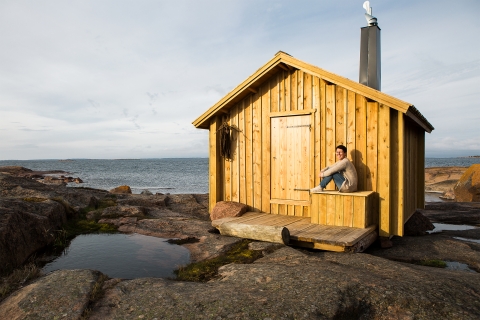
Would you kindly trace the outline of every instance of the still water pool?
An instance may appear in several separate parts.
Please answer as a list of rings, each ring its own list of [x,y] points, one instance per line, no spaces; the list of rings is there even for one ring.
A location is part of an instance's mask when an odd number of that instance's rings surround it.
[[[46,264],[42,270],[46,273],[60,269],[92,269],[100,271],[112,278],[121,278],[128,279],[148,277],[174,277],[173,270],[182,265],[188,264],[190,260],[189,250],[181,246],[169,243],[164,239],[136,234],[90,234],[78,236],[71,241],[70,245],[61,256],[51,262]]]

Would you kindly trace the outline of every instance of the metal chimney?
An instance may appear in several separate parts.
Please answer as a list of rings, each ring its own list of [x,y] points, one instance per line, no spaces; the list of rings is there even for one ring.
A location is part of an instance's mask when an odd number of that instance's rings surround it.
[[[381,61],[380,38],[380,33],[381,29],[378,27],[377,18],[372,16],[372,9],[370,6],[369,1],[365,1],[363,5],[366,11],[365,16],[369,26],[361,28],[361,37],[360,60],[359,82],[370,87],[380,91],[381,89]]]

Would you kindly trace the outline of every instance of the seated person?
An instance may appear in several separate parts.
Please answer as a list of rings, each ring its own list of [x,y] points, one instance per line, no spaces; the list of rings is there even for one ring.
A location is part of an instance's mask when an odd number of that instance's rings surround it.
[[[340,145],[336,147],[336,156],[338,161],[333,165],[325,168],[321,170],[320,177],[323,178],[320,183],[320,185],[314,188],[310,189],[310,193],[319,193],[323,191],[326,187],[329,182],[333,179],[335,184],[338,188],[339,192],[353,192],[357,190],[357,173],[355,168],[353,164],[346,157],[347,153],[347,149],[344,145]]]

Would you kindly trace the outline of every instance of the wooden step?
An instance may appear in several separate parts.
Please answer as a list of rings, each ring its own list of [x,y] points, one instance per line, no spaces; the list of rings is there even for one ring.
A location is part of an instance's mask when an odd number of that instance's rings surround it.
[[[377,226],[373,225],[365,228],[312,224],[309,218],[279,215],[265,213],[247,212],[243,216],[234,218],[225,218],[212,221],[212,225],[222,231],[221,225],[225,223],[233,223],[243,229],[246,226],[253,226],[257,232],[257,236],[254,234],[248,237],[254,240],[261,240],[266,238],[261,235],[262,226],[264,226],[266,232],[272,230],[272,227],[283,227],[287,228],[290,234],[290,244],[296,246],[333,251],[346,252],[363,252],[370,244],[374,242],[377,236]]]

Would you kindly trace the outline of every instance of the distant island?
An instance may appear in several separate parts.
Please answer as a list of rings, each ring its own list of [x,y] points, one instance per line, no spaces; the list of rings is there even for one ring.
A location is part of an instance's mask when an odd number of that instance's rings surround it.
[[[480,155],[476,155],[472,156],[468,156],[460,157],[461,158],[480,158]]]

